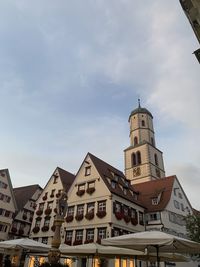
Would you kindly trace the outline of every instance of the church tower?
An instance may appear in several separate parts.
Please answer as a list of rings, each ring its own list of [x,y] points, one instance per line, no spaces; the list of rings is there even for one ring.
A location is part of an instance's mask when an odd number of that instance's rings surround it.
[[[162,152],[156,148],[154,132],[153,123],[153,117],[151,113],[147,109],[140,106],[140,100],[138,100],[138,108],[132,111],[129,117],[130,131],[130,146],[124,150],[125,170],[125,175],[131,182],[133,184],[159,179],[165,177],[165,173]]]

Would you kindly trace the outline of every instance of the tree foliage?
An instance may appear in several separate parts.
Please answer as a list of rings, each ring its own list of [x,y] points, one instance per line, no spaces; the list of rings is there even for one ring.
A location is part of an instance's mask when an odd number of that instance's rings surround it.
[[[185,220],[186,220],[186,226],[188,237],[192,240],[198,242],[200,242],[200,214],[195,214],[191,215],[188,215]]]

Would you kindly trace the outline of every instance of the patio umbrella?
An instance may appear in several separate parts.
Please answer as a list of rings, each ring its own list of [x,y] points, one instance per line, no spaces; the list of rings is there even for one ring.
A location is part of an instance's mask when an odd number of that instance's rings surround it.
[[[48,252],[50,248],[51,247],[47,245],[40,242],[35,241],[31,239],[25,238],[21,238],[23,239],[16,239],[4,241],[0,242],[0,249],[25,249],[29,251],[40,252]]]
[[[101,240],[103,245],[107,245],[121,247],[130,249],[134,249],[143,251],[147,248],[148,249],[148,253],[155,252],[157,253],[157,262],[159,267],[159,252],[180,253],[200,253],[200,243],[195,242],[182,238],[162,232],[158,231],[145,231],[147,232],[142,232],[131,234]]]
[[[74,246],[70,246],[63,244],[60,245],[59,249],[61,253],[69,256],[98,256],[107,257],[126,256],[134,256],[138,255],[142,256],[146,254],[145,253],[140,251],[138,251],[131,249],[122,248],[110,246],[104,246],[97,243],[90,243],[81,245]]]

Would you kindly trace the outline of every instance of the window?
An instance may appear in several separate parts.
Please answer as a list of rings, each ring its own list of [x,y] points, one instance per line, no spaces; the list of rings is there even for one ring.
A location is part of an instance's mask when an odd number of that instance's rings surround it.
[[[128,206],[124,205],[123,209],[124,213],[124,216],[128,216],[129,214],[129,210]]]
[[[134,154],[133,152],[132,157],[132,166],[135,166],[137,164],[135,152]]]
[[[160,218],[160,213],[153,213],[149,214],[149,221],[159,220]]]
[[[145,121],[143,120],[142,119],[141,123],[144,128],[145,126]]]
[[[50,217],[46,217],[44,221],[44,226],[48,226],[49,228],[50,221]]]
[[[123,191],[124,195],[127,195],[127,189],[125,188],[123,188]]]
[[[183,198],[181,193],[179,191],[178,196],[181,200]]]
[[[108,229],[104,228],[98,228],[98,237],[99,239],[103,239],[106,238],[106,230]]]
[[[71,231],[66,231],[66,235],[65,240],[68,241],[72,241],[73,231],[69,230]]]
[[[113,231],[113,236],[119,236],[120,234],[120,230],[118,228],[114,228]]]
[[[3,224],[0,224],[0,232],[6,232],[8,228],[7,225]]]
[[[158,166],[158,159],[157,154],[154,154],[155,165]]]
[[[115,212],[118,212],[116,213],[121,212],[121,204],[119,202],[115,202]]]
[[[8,185],[5,183],[1,181],[0,182],[0,188],[2,188],[6,189]]]
[[[114,174],[114,179],[117,183],[119,180],[119,176],[116,174]]]
[[[153,137],[151,137],[151,143],[153,147],[155,145]]]
[[[42,243],[47,244],[48,244],[48,237],[42,237]]]
[[[0,215],[3,215],[4,211],[4,209],[0,208]]]
[[[39,203],[39,210],[43,210],[44,208],[44,203]]]
[[[181,210],[184,211],[185,211],[183,203],[181,203]]]
[[[51,192],[50,196],[53,197],[55,193],[55,189],[54,188]]]
[[[111,181],[111,186],[114,190],[116,187],[116,182],[115,181]]]
[[[86,239],[88,240],[92,240],[93,242],[94,238],[94,229],[87,229],[86,232]]]
[[[156,198],[152,198],[152,205],[158,205],[158,197],[154,197]]]
[[[91,166],[87,166],[86,168],[85,166],[85,176],[87,176],[91,174]]]
[[[139,222],[142,226],[144,224],[143,213],[141,212],[139,212]]]
[[[39,219],[36,219],[35,223],[35,227],[40,227],[41,222],[41,218],[37,218]]]
[[[83,230],[76,230],[76,238],[75,236],[76,241],[82,241],[83,239]]]
[[[90,188],[94,188],[95,186],[95,182],[93,180],[92,182],[88,182],[88,186],[89,190]]]
[[[85,184],[79,184],[78,187],[78,191],[82,191],[85,190]]]
[[[47,209],[52,209],[53,205],[53,201],[51,201],[47,203]]]
[[[94,210],[95,204],[93,201],[92,203],[88,203],[87,206],[87,213],[91,213],[94,214]]]
[[[134,137],[134,145],[137,145],[138,143],[138,138],[136,137]]]
[[[83,215],[84,213],[84,206],[82,203],[81,205],[77,205],[77,215]]]
[[[8,217],[10,216],[10,211],[7,211],[6,209],[5,213],[6,214],[3,216]]]
[[[137,163],[140,164],[141,164],[141,155],[140,151],[137,151],[136,155],[137,157]]]
[[[137,211],[135,209],[131,209],[131,218],[137,219]]]
[[[56,174],[52,175],[54,176],[54,179],[53,184],[56,184],[58,181],[58,175]]]
[[[74,216],[74,206],[71,206],[69,207],[68,208],[67,216]]]
[[[98,204],[98,211],[106,211],[106,201],[99,201]]]
[[[175,208],[180,209],[180,203],[178,201],[174,200],[174,204]]]

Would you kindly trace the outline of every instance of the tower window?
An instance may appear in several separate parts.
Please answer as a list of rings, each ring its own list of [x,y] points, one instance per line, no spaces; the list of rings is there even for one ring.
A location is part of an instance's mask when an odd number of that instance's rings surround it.
[[[151,143],[154,147],[155,146],[153,137],[151,137]]]
[[[137,163],[136,162],[136,156],[134,152],[132,155],[132,164],[134,167]]]
[[[134,137],[134,145],[137,145],[138,143],[138,138],[136,137]]]
[[[137,158],[137,164],[141,164],[141,154],[139,150],[136,154]]]
[[[141,164],[141,155],[140,151],[137,151],[135,155],[135,153],[132,154],[132,166],[138,165]]]
[[[143,127],[145,127],[145,121],[143,119],[141,122]]]
[[[154,154],[155,164],[157,167],[158,165],[158,159],[157,154]]]

